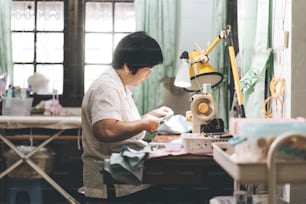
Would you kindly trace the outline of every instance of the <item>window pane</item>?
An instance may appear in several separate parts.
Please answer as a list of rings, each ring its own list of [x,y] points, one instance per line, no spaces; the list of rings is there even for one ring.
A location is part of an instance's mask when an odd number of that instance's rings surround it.
[[[64,10],[63,6],[63,2],[38,2],[37,9],[38,10],[37,17],[37,30],[42,31],[63,31],[64,13],[63,15]]]
[[[38,33],[37,36],[37,62],[46,62],[59,63],[63,62],[63,33]]]
[[[135,31],[135,19],[134,4],[132,3],[116,3],[115,6],[115,32],[131,32]]]
[[[34,34],[32,33],[12,33],[13,59],[14,62],[33,62],[34,56]]]
[[[49,79],[49,94],[52,94],[52,90],[57,90],[58,95],[63,93],[63,66],[61,65],[37,65],[37,71],[45,76]]]
[[[111,63],[112,59],[112,35],[110,34],[97,34],[87,33],[85,37],[85,62],[88,63]]]
[[[14,1],[12,5],[12,12],[11,25],[11,29],[15,31],[33,31],[34,29],[34,2],[32,1]]]
[[[111,66],[103,65],[86,65],[84,71],[84,75],[85,80],[84,85],[84,89],[85,93],[87,91],[89,87],[96,78],[102,73],[108,69],[112,67]]]
[[[28,88],[28,78],[34,73],[34,69],[33,65],[29,65],[21,64],[23,65],[15,64],[13,70],[14,68],[13,73],[14,71],[13,78],[14,78],[13,80],[14,86],[20,86],[22,88]]]
[[[85,31],[90,32],[88,31],[97,32],[108,32],[112,31],[112,3],[108,3],[90,2],[91,3],[86,3],[85,26]]]

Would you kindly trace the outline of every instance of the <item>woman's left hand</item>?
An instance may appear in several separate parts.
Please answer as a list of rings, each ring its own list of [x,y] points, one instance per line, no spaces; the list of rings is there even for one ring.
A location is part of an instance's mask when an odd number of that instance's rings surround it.
[[[172,116],[174,113],[172,109],[166,106],[163,106],[150,112],[149,113],[149,114],[159,118],[162,119]]]

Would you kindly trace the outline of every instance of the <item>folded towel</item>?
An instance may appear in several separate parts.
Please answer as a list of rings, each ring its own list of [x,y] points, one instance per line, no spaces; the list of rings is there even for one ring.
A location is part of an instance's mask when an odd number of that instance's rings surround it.
[[[137,151],[126,146],[123,146],[121,152],[119,153],[112,153],[109,159],[108,159],[103,162],[104,168],[113,178],[115,180],[123,183],[132,184],[140,184],[142,182],[144,162],[147,154],[151,152],[151,148],[148,144],[148,146],[146,146],[141,150]]]

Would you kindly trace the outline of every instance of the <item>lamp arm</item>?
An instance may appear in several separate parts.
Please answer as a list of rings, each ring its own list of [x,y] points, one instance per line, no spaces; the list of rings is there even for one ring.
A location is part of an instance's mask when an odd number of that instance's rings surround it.
[[[231,32],[231,28],[232,27],[228,26],[228,29],[224,30],[221,31],[220,34],[211,44],[205,51],[204,54],[207,56],[216,46],[221,40],[227,38],[230,32]]]
[[[242,118],[244,118],[246,117],[243,102],[242,92],[241,90],[239,77],[237,68],[235,55],[234,48],[233,46],[228,46],[229,53],[231,65],[234,81],[235,86],[237,94],[238,103],[239,107],[239,113]]]
[[[232,37],[231,26],[229,25],[227,29],[221,31],[220,35],[217,37],[205,51],[204,54],[206,57],[212,51],[221,40],[224,39],[226,43],[225,43],[227,47],[228,45],[229,54],[231,65],[234,81],[235,86],[237,94],[239,109],[239,113],[242,118],[244,118],[246,117],[243,103],[242,91],[241,90],[239,77],[237,67],[235,55],[233,42]]]
[[[234,48],[233,38],[232,37],[231,27],[230,24],[225,32],[224,30],[224,38],[226,43],[225,43],[228,48],[230,59],[233,76],[235,86],[237,94],[238,103],[239,107],[239,113],[242,118],[244,118],[246,117],[243,103],[242,91],[241,90],[240,83],[237,66],[236,61],[235,53]]]
[[[206,50],[205,49],[204,55],[208,56],[208,55],[216,46],[221,40],[222,38],[220,34],[211,44]]]

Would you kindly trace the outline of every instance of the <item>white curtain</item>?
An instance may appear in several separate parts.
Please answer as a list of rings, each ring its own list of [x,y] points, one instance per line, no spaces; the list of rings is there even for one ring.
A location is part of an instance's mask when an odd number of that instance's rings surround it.
[[[7,73],[11,83],[12,81],[13,77],[12,68],[13,70],[12,54],[12,50],[11,29],[11,13],[12,1],[10,0],[0,0],[0,52],[0,68],[1,76],[3,73]]]
[[[238,10],[237,8],[238,16],[238,25],[239,47],[241,59],[241,76],[241,86],[244,98],[245,113],[247,118],[260,118],[264,117],[263,106],[265,91],[266,68],[272,64],[268,63],[272,56],[272,50],[269,46],[269,34],[270,2],[269,0],[252,0],[254,1],[237,0]]]
[[[140,31],[144,31],[157,40],[161,46],[164,58],[164,61],[163,65],[157,65],[149,79],[147,79],[141,86],[134,88],[134,98],[140,112],[143,114],[153,109],[163,105],[163,79],[166,77],[174,77],[176,73],[177,49],[177,31],[176,27],[177,23],[177,5],[180,2],[176,0],[135,0],[136,26],[136,30]]]
[[[228,79],[228,68],[229,64],[225,59],[230,56],[225,56],[226,46],[223,46],[224,42],[221,41],[218,46],[213,49],[210,56],[210,62],[212,66],[217,70],[215,71],[222,73],[224,77],[223,83],[214,88],[213,93],[214,98],[216,102],[218,113],[218,117],[223,119],[225,123],[225,127],[227,127],[228,115],[228,85],[227,87]],[[227,16],[227,0],[214,0],[213,3],[213,24],[212,22],[213,27],[207,29],[212,29],[212,38],[211,42],[219,36],[221,31],[226,28]]]

